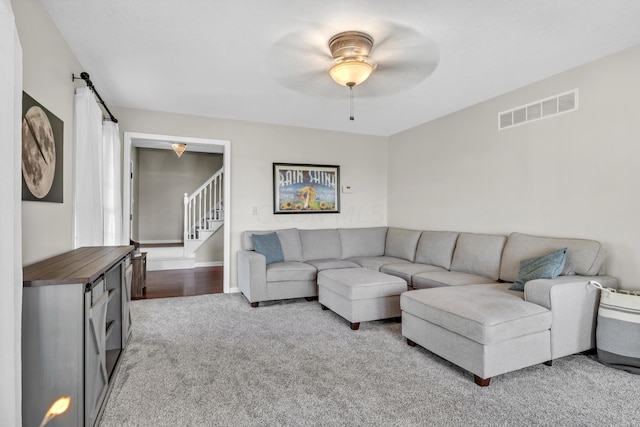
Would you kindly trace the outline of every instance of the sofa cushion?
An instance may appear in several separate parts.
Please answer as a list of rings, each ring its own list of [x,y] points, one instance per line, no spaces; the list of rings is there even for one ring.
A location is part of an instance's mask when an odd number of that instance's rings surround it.
[[[346,260],[336,259],[325,259],[321,260],[308,260],[304,262],[315,267],[317,271],[321,271],[331,269],[356,268],[360,268],[361,266],[354,262]]]
[[[302,261],[302,246],[298,229],[293,228],[289,229],[277,230],[275,231],[280,241],[284,257],[284,261]],[[257,234],[266,234],[274,232],[270,230],[268,231],[246,231],[242,233],[242,246],[244,250],[256,250],[252,239],[252,235]]]
[[[403,262],[405,263],[388,264],[381,267],[380,270],[381,272],[399,277],[404,279],[407,283],[411,283],[412,276],[421,273],[431,271],[447,271],[443,269],[443,268],[431,265],[413,263]]]
[[[494,281],[499,278],[500,268],[500,263],[504,246],[507,239],[506,236],[466,233],[460,233],[458,237],[450,269],[453,271],[462,272],[485,277]]]
[[[316,268],[303,262],[281,262],[279,263],[268,264],[266,267],[266,278],[267,282],[297,281],[308,280],[316,280]]]
[[[302,261],[302,245],[300,235],[298,229],[284,229],[282,230],[277,230],[276,232],[279,238],[283,249],[284,257],[284,261]]]
[[[384,255],[387,230],[387,227],[374,227],[372,228],[345,228],[339,229],[339,233],[343,258],[350,258],[360,256],[380,256]]]
[[[393,257],[411,261],[414,261],[417,245],[422,231],[395,228],[389,228],[387,233],[384,256]]]
[[[299,230],[302,244],[302,248],[303,260],[337,259],[341,259],[341,247],[339,234],[337,229],[320,229],[316,230]]]
[[[508,283],[487,285],[471,285],[467,286],[416,290],[406,292],[401,295],[401,310],[482,344],[491,345],[507,340],[549,330],[551,326],[552,315],[550,311],[542,306],[524,301],[521,293],[507,290]]]
[[[255,247],[255,251],[265,256],[266,264],[270,264],[284,261],[284,257],[280,241],[276,233],[272,232],[273,233],[261,234],[255,234],[251,236]]]
[[[525,283],[531,280],[542,279],[552,279],[556,277],[562,272],[565,263],[567,248],[561,249],[539,257],[525,259],[520,262],[520,269],[517,279],[509,289],[519,291],[524,291]]]
[[[450,271],[442,270],[444,271],[433,271],[420,273],[413,275],[411,283],[413,287],[417,289],[424,288],[429,288],[453,286],[458,286],[476,284],[492,284],[497,282],[486,277],[462,272]]]
[[[603,265],[605,257],[605,250],[598,241],[581,239],[553,238],[535,236],[519,233],[511,233],[505,246],[501,264],[500,279],[509,282],[514,282],[517,278],[521,260],[541,256],[552,251],[566,247],[567,251],[565,264],[561,275],[580,275],[591,276],[599,273]]]
[[[385,265],[392,264],[403,263],[407,264],[411,264],[410,262],[404,259],[387,256],[381,256],[377,257],[355,257],[348,260],[354,262],[365,268],[378,271]]]
[[[458,232],[442,231],[423,231],[420,237],[417,248],[414,262],[441,267],[448,270],[450,267],[458,235]]]

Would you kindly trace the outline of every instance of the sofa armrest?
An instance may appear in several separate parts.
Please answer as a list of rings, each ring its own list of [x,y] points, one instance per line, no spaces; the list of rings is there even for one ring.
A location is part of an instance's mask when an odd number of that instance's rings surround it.
[[[237,254],[238,270],[238,286],[241,291],[250,302],[257,302],[266,300],[267,295],[266,286],[266,260],[265,256],[254,251],[244,250],[239,250]]]
[[[552,279],[541,279],[529,281],[525,285],[524,297],[526,301],[540,305],[552,311],[551,342],[551,354],[553,359],[595,348],[595,331],[600,291],[588,283],[591,279],[599,282],[605,287],[617,287],[617,279],[606,276],[574,276],[562,276]]]
[[[570,288],[579,293],[595,290],[595,288],[587,283],[591,280],[595,280],[602,284],[603,287],[608,287],[617,288],[617,279],[607,276],[590,276],[569,275],[565,276],[559,276],[553,279],[539,279],[530,281],[525,284],[524,296],[526,301],[535,303],[551,310],[553,302],[553,294],[564,288]]]

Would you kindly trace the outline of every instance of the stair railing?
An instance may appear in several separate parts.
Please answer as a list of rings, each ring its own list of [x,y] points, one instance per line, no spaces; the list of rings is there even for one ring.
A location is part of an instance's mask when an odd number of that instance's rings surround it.
[[[221,168],[192,194],[184,193],[184,241],[198,239],[198,230],[205,230],[209,229],[208,220],[223,220],[223,168]]]

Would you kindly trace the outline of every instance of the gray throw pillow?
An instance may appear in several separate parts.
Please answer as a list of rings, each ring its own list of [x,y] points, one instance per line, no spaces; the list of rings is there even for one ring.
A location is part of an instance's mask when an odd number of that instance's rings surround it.
[[[511,290],[524,291],[525,283],[528,281],[538,279],[551,279],[556,277],[562,273],[565,264],[567,248],[561,249],[539,257],[525,259],[520,262],[520,267],[517,279],[509,289]]]
[[[255,247],[255,251],[265,256],[267,265],[268,264],[284,261],[284,257],[282,247],[276,232],[265,234],[253,234],[252,239]]]

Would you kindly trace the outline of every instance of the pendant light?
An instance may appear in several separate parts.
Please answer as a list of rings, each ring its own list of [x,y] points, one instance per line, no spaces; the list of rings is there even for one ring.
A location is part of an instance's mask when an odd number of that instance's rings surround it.
[[[175,152],[179,158],[181,157],[186,148],[186,144],[184,143],[174,143],[173,145],[172,143],[172,148]]]

